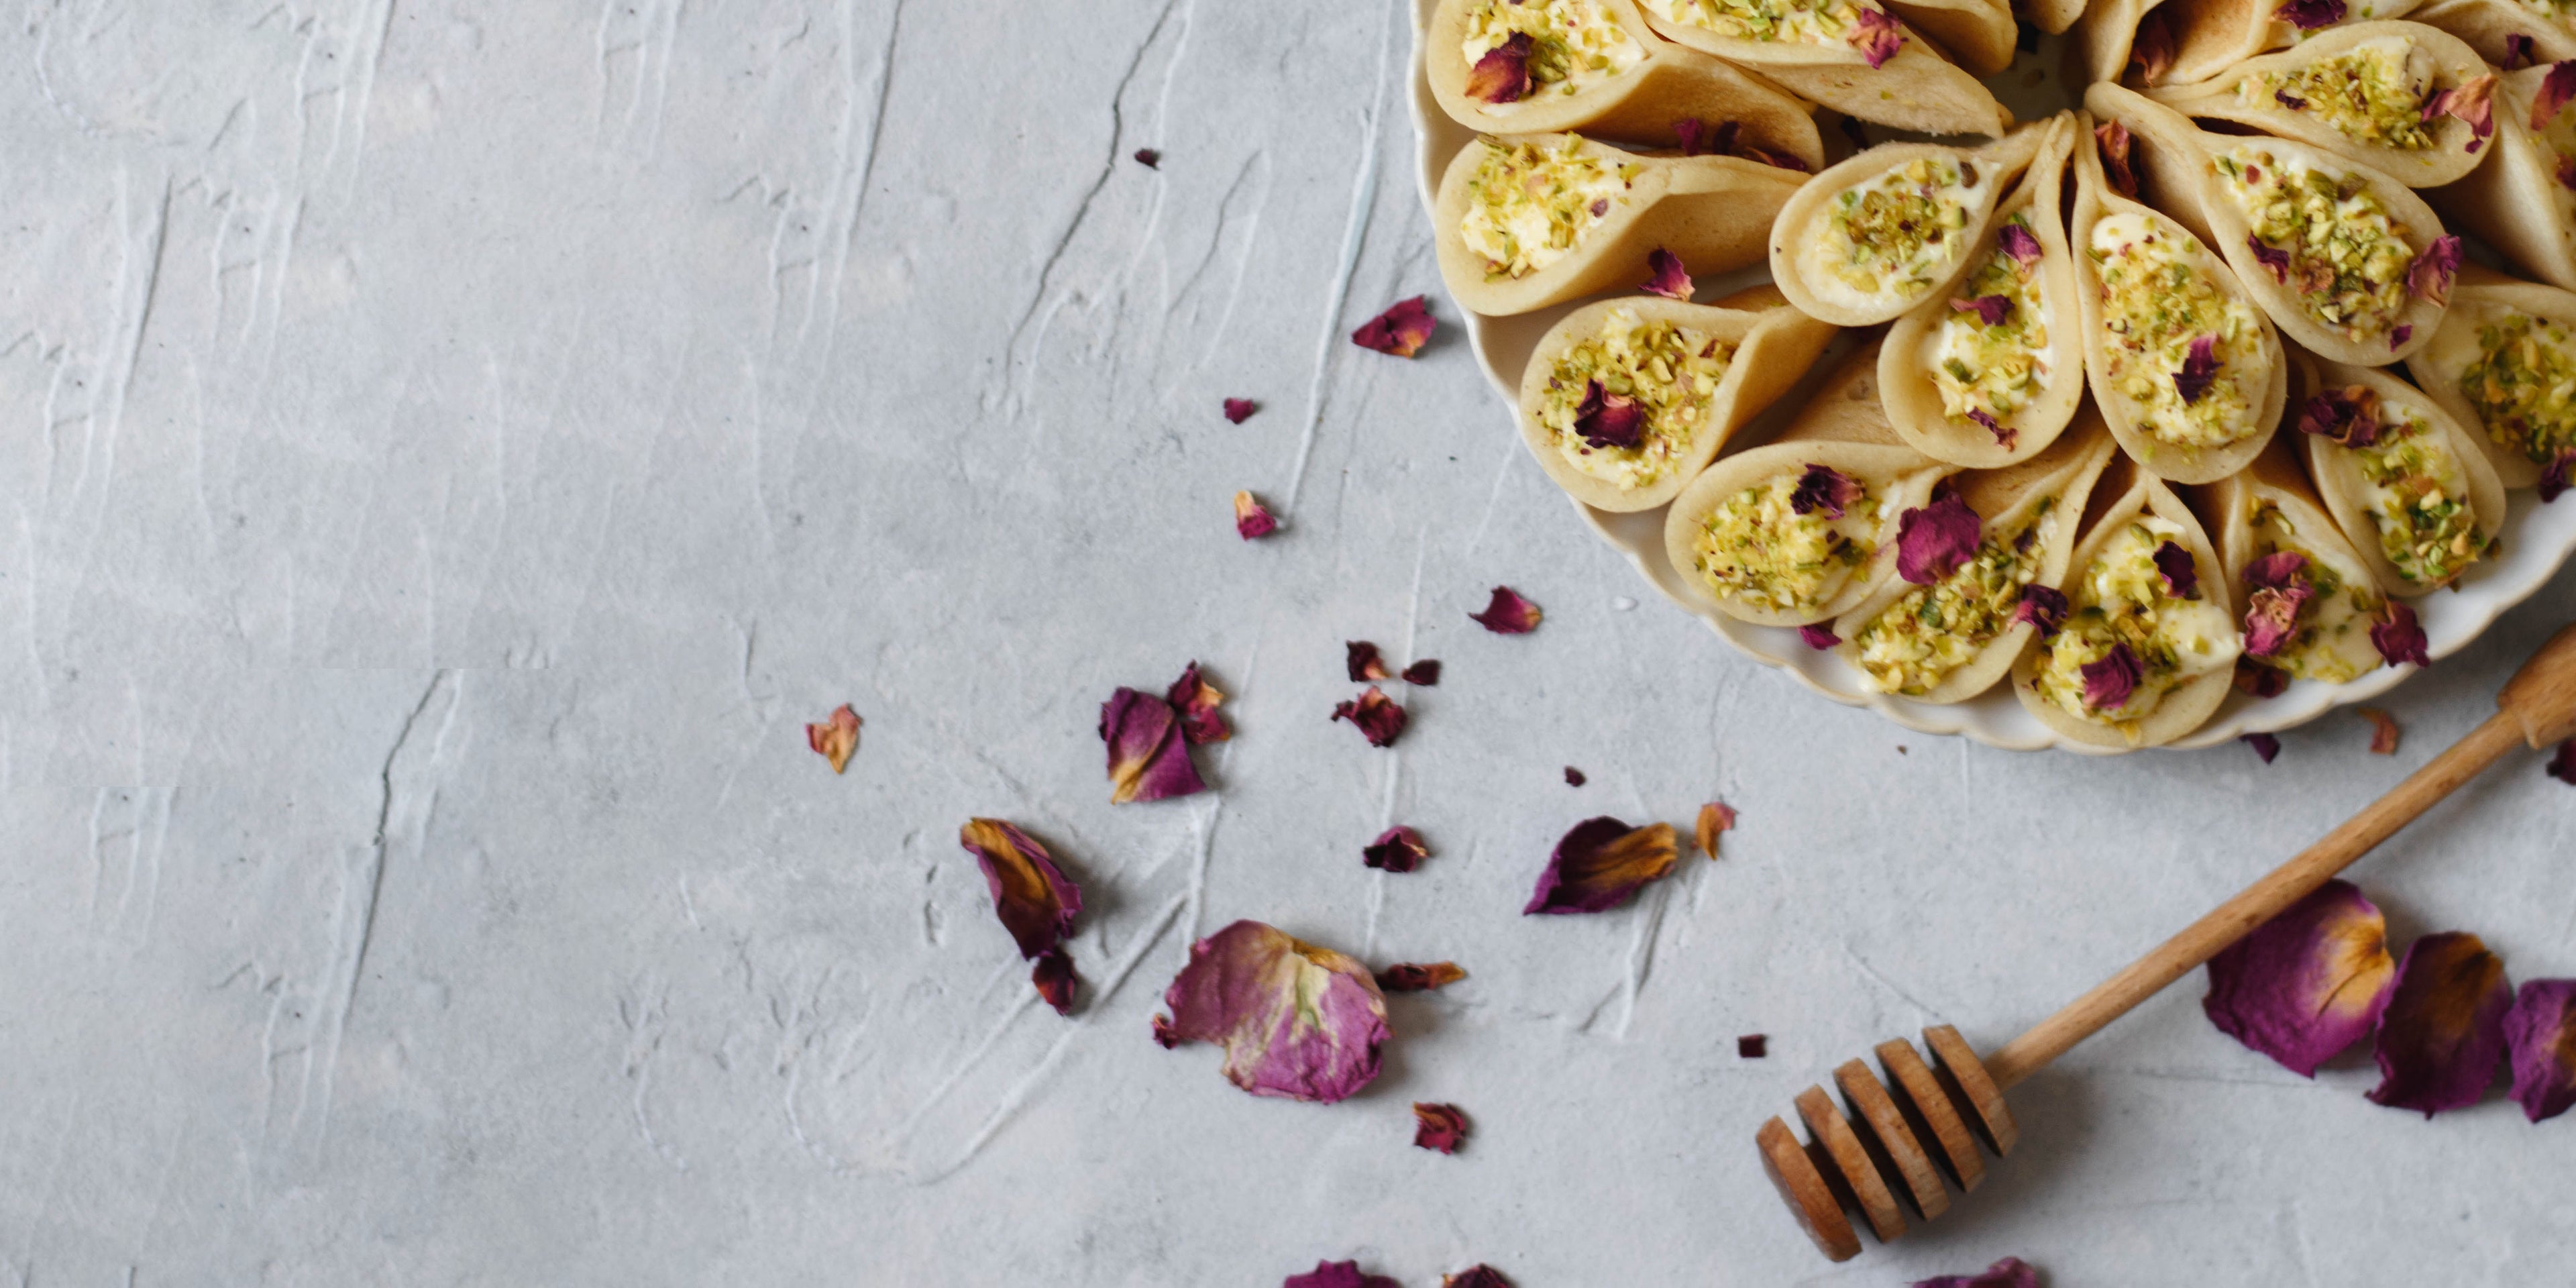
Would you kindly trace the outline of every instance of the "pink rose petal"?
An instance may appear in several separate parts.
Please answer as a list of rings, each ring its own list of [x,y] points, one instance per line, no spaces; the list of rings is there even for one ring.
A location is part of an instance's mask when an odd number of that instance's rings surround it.
[[[2020,264],[2026,267],[2038,261],[2043,255],[2042,245],[2029,229],[2017,223],[2006,222],[1998,234],[1998,247]]]
[[[2384,1079],[2368,1096],[2375,1103],[2432,1114],[2475,1104],[2491,1084],[2505,1051],[2504,1019],[2515,998],[2501,962],[2474,933],[2442,932],[2421,937],[2409,946],[2379,1025],[2375,1053]]]
[[[856,751],[861,720],[846,702],[832,712],[825,722],[806,724],[810,750],[824,757],[837,774],[843,773]]]
[[[2343,21],[2347,12],[2344,0],[2292,0],[2275,10],[2276,17],[2303,31],[2311,31]]]
[[[1015,825],[998,819],[973,818],[959,830],[960,846],[974,855],[987,882],[997,916],[1025,959],[1034,959],[1055,948],[1070,932],[1082,904],[1079,888],[1063,875],[1044,846]]]
[[[2176,56],[2175,41],[2170,11],[2159,8],[2148,13],[2139,21],[2132,44],[2129,66],[2137,69],[2139,85],[2152,88],[2162,84]]]
[[[1855,23],[1845,39],[1861,52],[1869,67],[1877,70],[1898,53],[1905,39],[1901,26],[1894,17],[1876,8],[1860,7],[1854,14]]]
[[[1598,380],[1587,382],[1585,397],[1577,407],[1574,428],[1589,447],[1596,449],[1632,449],[1641,441],[1646,415],[1642,401],[1630,396],[1606,393]]]
[[[1829,626],[1822,624],[1809,624],[1797,628],[1802,642],[1812,650],[1825,651],[1833,649],[1842,642]]]
[[[2501,69],[2511,71],[2532,65],[2536,59],[2534,38],[2530,35],[2517,33],[2506,36],[2506,57]]]
[[[1368,641],[1346,641],[1346,670],[1348,679],[1356,684],[1388,680],[1391,676],[1382,659],[1378,646]]]
[[[2494,74],[2482,74],[2454,88],[2440,91],[2427,98],[2422,107],[2420,120],[2428,122],[2445,113],[2471,126],[2472,136],[2465,150],[2474,153],[2493,132],[2492,94],[2496,83]]]
[[[1617,818],[1602,816],[1586,820],[1569,831],[1555,848],[1524,910],[1524,915],[1594,913],[1614,908],[1628,901],[1640,887],[1669,873],[1678,862],[1678,840],[1672,825],[1661,822],[1634,829]]]
[[[2375,619],[2370,629],[2371,642],[2390,667],[2410,663],[2419,666],[2429,666],[2431,661],[2427,652],[2428,641],[2415,611],[2408,605],[2392,600],[2386,604],[2383,615]]]
[[[1407,666],[1401,673],[1401,678],[1408,684],[1428,687],[1437,686],[1441,678],[1442,664],[1438,659],[1421,659]]]
[[[1437,322],[1427,309],[1424,296],[1415,296],[1392,305],[1385,312],[1363,324],[1351,334],[1355,344],[1375,351],[1405,358],[1413,358],[1436,330]]]
[[[1058,945],[1037,956],[1032,972],[1032,985],[1041,997],[1060,1015],[1070,1015],[1073,1008],[1073,998],[1080,981],[1070,956]]]
[[[2277,283],[2284,283],[2292,261],[2288,251],[2270,246],[2249,233],[2246,241],[2249,249],[2259,263],[2272,272]]]
[[[2219,1030],[2303,1076],[2313,1077],[2315,1069],[2368,1034],[2387,1003],[2397,971],[2387,947],[2384,915],[2353,884],[2333,879],[2215,956],[2208,963],[2209,991],[2203,1000],[2204,1011]]]
[[[1430,853],[1418,832],[1411,827],[1398,825],[1388,829],[1363,848],[1364,866],[1395,873],[1413,872]]]
[[[2128,703],[2143,675],[2142,664],[2128,644],[2124,641],[2115,645],[2110,654],[2097,661],[2083,664],[2079,669],[2083,684],[2082,700],[2087,707],[2096,711],[2114,711]]]
[[[1266,537],[1278,528],[1277,519],[1248,491],[1240,491],[1232,498],[1238,532],[1241,539],[1248,541]]]
[[[1192,745],[1228,741],[1232,732],[1217,709],[1227,696],[1206,681],[1197,663],[1193,660],[1167,691],[1166,701],[1175,711],[1185,740]]]
[[[1149,801],[1196,794],[1205,787],[1187,753],[1188,744],[1172,706],[1162,699],[1121,686],[1103,706],[1098,730],[1107,747],[1112,804]]]
[[[1360,1273],[1354,1260],[1335,1263],[1319,1262],[1315,1270],[1306,1274],[1290,1276],[1283,1283],[1282,1288],[1401,1288],[1399,1281],[1383,1276]]]
[[[2017,1258],[2008,1256],[1996,1262],[1985,1271],[1972,1276],[1944,1276],[1916,1282],[1910,1288],[2039,1288],[2038,1274],[2035,1268]]]
[[[2576,59],[2552,64],[2535,93],[2533,107],[2529,119],[2530,127],[2535,131],[2544,129],[2571,97],[2576,97]]]
[[[1480,1264],[1466,1270],[1443,1276],[1441,1288],[1514,1288],[1510,1280],[1489,1265]]]
[[[2131,161],[2133,142],[2132,135],[2124,124],[2113,121],[2096,126],[2095,133],[2106,180],[2114,190],[2125,196],[2136,197],[2138,187]]]
[[[1539,624],[1543,615],[1538,606],[1507,587],[1498,585],[1492,589],[1489,604],[1483,612],[1468,615],[1490,632],[1500,634],[1527,634]]]
[[[1336,704],[1331,718],[1335,721],[1349,720],[1362,733],[1371,746],[1385,748],[1399,737],[1408,723],[1407,711],[1373,684],[1357,698]]]
[[[2042,639],[2053,637],[2062,627],[2071,608],[2068,598],[2060,590],[2035,583],[2022,587],[2012,618],[2013,623],[2033,625]]]
[[[1687,302],[1693,295],[1694,285],[1681,259],[1668,250],[1658,247],[1649,253],[1648,264],[1651,275],[1649,280],[1639,288],[1646,293]]]
[[[1829,519],[1844,518],[1848,506],[1862,497],[1864,490],[1860,483],[1832,468],[1821,464],[1809,463],[1791,493],[1790,503],[1793,512],[1801,516],[1821,512]]]
[[[1258,404],[1249,399],[1228,397],[1222,400],[1223,415],[1229,422],[1240,425],[1250,418],[1258,409]]]
[[[2550,979],[2525,982],[2502,1023],[2512,1080],[2511,1097],[2522,1106],[2529,1121],[2536,1123],[2557,1116],[2576,1104],[2576,979]]]
[[[1260,921],[1240,920],[1192,946],[1189,962],[1164,994],[1170,1019],[1158,1017],[1157,1039],[1168,1045],[1198,1041],[1218,1042],[1225,1050],[1225,1077],[1250,1094],[1337,1103],[1367,1086],[1381,1070],[1380,1047],[1388,1036],[1384,1001],[1369,971],[1344,954],[1300,941]]]
[[[2449,293],[2461,259],[2461,239],[2455,235],[2445,235],[2435,239],[2410,265],[2406,279],[2409,293],[2437,304],[2447,304]]]
[[[1465,1116],[1454,1104],[1414,1102],[1411,1108],[1418,1122],[1413,1143],[1416,1147],[1436,1151],[1445,1155],[1454,1153],[1469,1128]]]
[[[1952,312],[1974,314],[1982,324],[1989,327],[2002,325],[2010,315],[2013,303],[2009,297],[1998,294],[1967,299],[1953,298],[1947,303]]]

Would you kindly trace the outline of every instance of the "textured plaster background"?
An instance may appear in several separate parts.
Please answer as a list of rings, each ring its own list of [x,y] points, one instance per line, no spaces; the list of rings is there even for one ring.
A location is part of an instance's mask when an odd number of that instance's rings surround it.
[[[2405,748],[2377,759],[2349,713],[2292,734],[2271,769],[2240,748],[2109,762],[2004,753],[1905,733],[1745,663],[1634,580],[1531,464],[1452,328],[1413,364],[1355,349],[1342,336],[1390,300],[1437,287],[1402,106],[1403,0],[1276,6],[963,0],[11,0],[0,53],[0,1283],[1259,1284],[1346,1254],[1414,1285],[1488,1259],[1529,1287],[1626,1284],[1889,1284],[2020,1253],[2067,1285],[2544,1283],[2576,1248],[2576,1136],[2497,1102],[2431,1124],[2366,1103],[2366,1056],[2306,1083],[2218,1036],[2183,986],[2016,1093],[2028,1149],[1936,1229],[1829,1271],[1777,1210],[1748,1147],[1753,1127],[1834,1063],[1934,1020],[1997,1043],[2352,810],[2476,721],[2509,666],[2576,606],[2574,573],[2393,701]],[[1455,958],[1473,977],[1443,993],[1396,999],[1386,1076],[1332,1108],[1249,1099],[1221,1081],[1213,1049],[1157,1050],[1146,1021],[1193,937],[1249,915],[1380,962]],[[2526,757],[2468,789],[2360,871],[2403,933],[2473,927],[2522,975],[2576,974],[2575,797]],[[1084,888],[1085,1011],[1066,1021],[1036,1004],[955,829],[970,813],[1014,817],[1048,839]],[[1598,918],[1515,915],[1554,837],[1591,813],[1682,822],[1712,796],[1744,810],[1725,854]],[[1161,686],[1194,657],[1236,698],[1205,797],[1112,809],[1092,721],[1113,686]],[[1391,752],[1329,722],[1348,638],[1448,664]],[[1391,820],[1423,828],[1437,856],[1409,877],[1363,870],[1357,847]],[[846,778],[805,750],[800,725],[850,700],[868,723]],[[1457,1101],[1477,1130],[1454,1159],[1410,1148],[1410,1099]],[[1548,609],[1538,634],[1496,638],[1464,618],[1502,580]],[[1236,540],[1226,498],[1252,487],[1286,520],[1267,543]],[[1228,394],[1264,404],[1241,428],[1216,415]]]

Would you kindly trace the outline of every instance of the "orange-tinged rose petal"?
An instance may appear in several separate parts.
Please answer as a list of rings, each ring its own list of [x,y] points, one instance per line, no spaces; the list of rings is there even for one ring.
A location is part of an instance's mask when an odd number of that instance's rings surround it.
[[[848,704],[843,704],[822,723],[810,723],[806,725],[810,749],[826,758],[836,774],[844,772],[856,749],[861,720]]]
[[[1735,827],[1738,813],[1730,806],[1715,801],[1702,805],[1698,815],[1695,830],[1695,839],[1702,853],[1713,860],[1718,856],[1719,836]]]

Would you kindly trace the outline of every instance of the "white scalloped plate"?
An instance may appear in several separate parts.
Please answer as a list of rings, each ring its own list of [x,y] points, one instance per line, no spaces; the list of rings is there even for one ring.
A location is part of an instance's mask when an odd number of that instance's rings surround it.
[[[1846,705],[1870,707],[1908,730],[1959,735],[2015,751],[2055,747],[2088,754],[2110,754],[2108,749],[2067,741],[2033,717],[2002,683],[1966,703],[1935,705],[1863,690],[1859,673],[1832,654],[1807,649],[1793,630],[1749,625],[1717,611],[1679,578],[1665,557],[1662,534],[1665,510],[1616,515],[1573,503],[1592,528],[1625,556],[1664,598],[1697,616],[1729,644],[1759,662],[1784,669],[1813,691]],[[2528,489],[2512,492],[2502,556],[2477,564],[2456,589],[2415,600],[2432,658],[2440,659],[2468,645],[2500,615],[2541,588],[2576,549],[2576,501],[2544,507]],[[2266,702],[2237,691],[2207,724],[2172,746],[2195,749],[2231,741],[2246,733],[2282,730],[2313,720],[2334,707],[2384,694],[2417,668],[2381,668],[2342,686],[2300,681]],[[1538,339],[1561,317],[1587,300],[1519,316],[1485,317],[1459,308],[1473,350],[1508,417],[1515,417],[1520,374]],[[1422,35],[1438,0],[1415,0],[1410,108],[1417,135],[1420,194],[1427,214],[1434,209],[1439,179],[1452,158],[1475,136],[1441,111],[1424,75]],[[1987,82],[2019,119],[2029,120],[2072,105],[2056,86],[2057,39]],[[1699,295],[1710,299],[1769,279],[1760,265],[1703,283]],[[1793,410],[1808,394],[1802,386],[1774,407],[1774,418]],[[1816,365],[1821,374],[1849,345],[1840,340]],[[1745,441],[1762,442],[1767,426],[1758,420],[1743,431]]]

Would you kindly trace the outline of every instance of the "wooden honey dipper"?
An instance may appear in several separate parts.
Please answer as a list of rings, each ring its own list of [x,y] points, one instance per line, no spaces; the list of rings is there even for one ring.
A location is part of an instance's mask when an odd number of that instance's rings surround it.
[[[1889,1081],[1882,1083],[1863,1060],[1853,1059],[1834,1070],[1843,1105],[1814,1085],[1794,1099],[1813,1140],[1803,1143],[1779,1116],[1764,1122],[1755,1139],[1765,1167],[1794,1216],[1824,1254],[1837,1263],[1858,1255],[1862,1246],[1847,1211],[1856,1211],[1882,1244],[1900,1237],[1907,1227],[1901,1202],[1929,1221],[1950,1206],[1944,1176],[1968,1192],[1985,1174],[1980,1143],[2002,1157],[2014,1149],[2019,1133],[2002,1094],[2326,882],[2520,743],[2539,749],[2576,736],[2576,624],[2552,637],[2503,688],[2493,716],[2331,833],[2081,997],[1983,1059],[1951,1025],[1926,1028],[1929,1064],[1907,1040],[1893,1039],[1874,1048]]]

